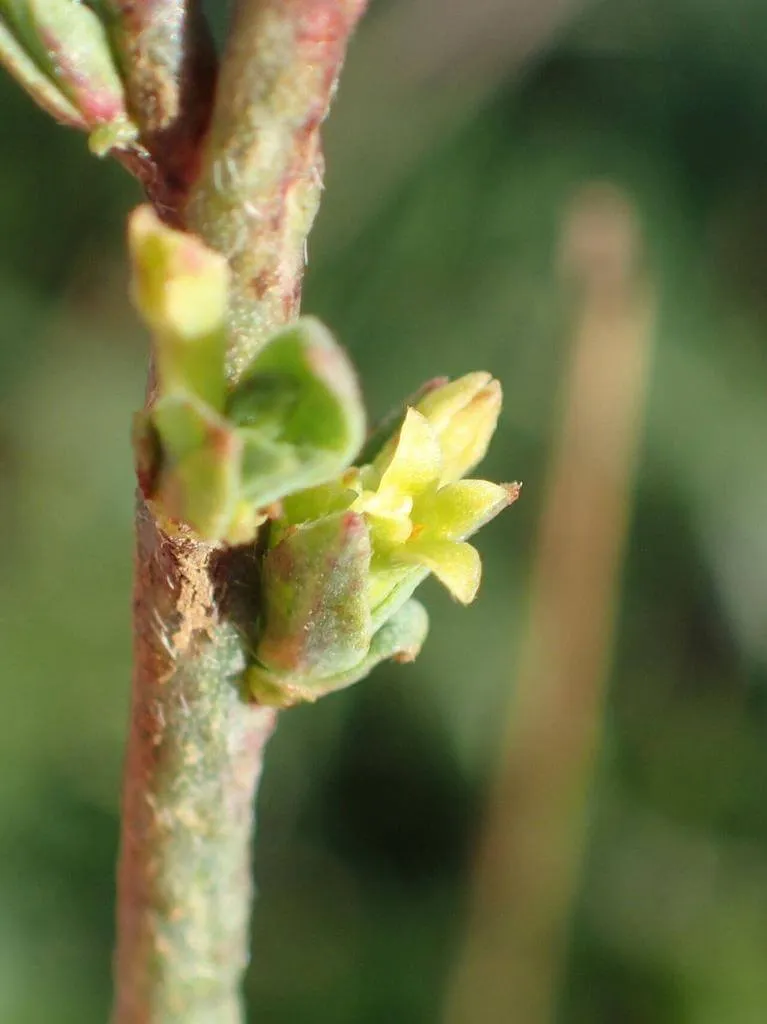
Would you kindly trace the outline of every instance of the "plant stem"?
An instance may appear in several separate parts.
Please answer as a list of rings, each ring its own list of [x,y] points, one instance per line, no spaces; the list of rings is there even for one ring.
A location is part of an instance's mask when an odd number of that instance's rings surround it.
[[[250,838],[253,826],[253,800],[261,770],[264,746],[275,722],[272,711],[243,701],[236,680],[244,665],[243,650],[234,630],[218,619],[219,602],[215,592],[212,552],[191,540],[171,540],[163,535],[144,506],[138,519],[135,595],[135,671],[131,727],[126,768],[121,859],[119,879],[116,1020],[120,1024],[209,1024],[235,1024],[243,1018],[238,987],[246,964],[250,897]]]
[[[254,828],[253,806],[266,742],[276,722],[274,712],[248,702],[237,683],[247,655],[235,623],[256,616],[257,562],[251,550],[219,552],[185,534],[165,535],[141,501],[138,509],[134,614],[135,658],[132,716],[126,768],[118,889],[115,1024],[238,1024],[244,1019],[239,987],[247,959],[248,922],[251,900],[250,851]],[[363,6],[362,0],[241,0],[236,5],[201,176],[180,219],[230,259],[233,273],[232,339],[229,375],[234,379],[271,331],[297,314],[306,240],[319,201],[321,163],[318,130],[327,110],[351,31]]]
[[[103,0],[114,50],[122,72],[130,111],[140,129],[142,145],[146,152],[143,160],[127,151],[121,158],[140,179],[159,212],[169,219],[176,219],[184,197],[199,170],[200,143],[209,125],[216,78],[216,58],[213,43],[198,0]]]
[[[246,0],[236,5],[218,87],[211,132],[201,173],[187,208],[187,222],[214,248],[228,256],[233,272],[230,373],[235,378],[276,325],[292,320],[298,312],[307,238],[319,205],[323,167],[318,130],[328,111],[350,35],[365,5],[363,0]]]

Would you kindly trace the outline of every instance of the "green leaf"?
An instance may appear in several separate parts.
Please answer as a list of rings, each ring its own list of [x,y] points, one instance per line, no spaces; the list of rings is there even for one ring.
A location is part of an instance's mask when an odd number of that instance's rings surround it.
[[[322,480],[335,476],[338,468],[330,458],[322,454],[307,452],[292,445],[276,441],[256,430],[238,429],[237,433],[243,442],[243,456],[242,481],[243,495],[256,506],[262,507],[285,498],[303,483],[311,484],[316,477]]]
[[[347,357],[326,329],[314,318],[304,318],[273,337],[248,368],[227,402],[226,416],[240,428],[245,445],[243,491],[257,504],[266,504],[301,490],[327,483],[348,468],[364,438],[364,413],[354,371]]]
[[[358,670],[359,674],[353,680],[349,675],[343,680],[343,685],[348,685],[367,674],[375,665],[388,658],[392,658],[402,663],[411,663],[417,656],[428,634],[428,616],[424,607],[417,600],[408,600],[374,635],[367,657]]]

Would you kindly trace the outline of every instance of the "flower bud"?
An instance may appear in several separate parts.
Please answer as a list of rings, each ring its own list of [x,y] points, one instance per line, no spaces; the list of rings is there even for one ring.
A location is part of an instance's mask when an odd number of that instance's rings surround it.
[[[0,25],[7,40],[2,49],[2,56],[10,71],[36,100],[56,118],[92,133],[91,148],[101,155],[113,147],[124,147],[135,140],[137,131],[128,114],[123,84],[115,63],[105,27],[97,13],[86,4],[72,0],[0,0]],[[51,88],[44,88],[40,75],[51,83]]]
[[[363,679],[382,661],[389,659],[402,663],[409,663],[415,660],[425,640],[428,630],[428,617],[424,608],[416,600],[409,600],[374,633],[365,657],[347,669],[328,676],[296,675],[275,675],[262,665],[252,664],[245,673],[245,681],[255,699],[261,704],[285,708],[304,702],[312,702],[327,694],[339,691]]]
[[[282,540],[267,553],[263,568],[264,622],[257,653],[258,661],[275,676],[313,678],[318,680],[351,670],[363,660],[368,651],[372,636],[371,617],[367,592],[371,553],[369,534],[363,518],[352,512],[341,512],[287,531]]]
[[[228,298],[229,270],[224,257],[210,249],[196,236],[175,230],[162,223],[152,209],[145,204],[132,214],[129,224],[129,243],[133,267],[133,299],[154,335],[159,386],[164,393],[177,388],[190,392],[220,411],[223,407],[225,390],[224,364],[226,339],[225,324]]]
[[[488,373],[474,372],[431,391],[420,400],[416,408],[427,420],[436,434],[442,453],[442,467],[441,484],[453,483],[461,478],[483,459],[495,430],[502,403],[501,384]]]

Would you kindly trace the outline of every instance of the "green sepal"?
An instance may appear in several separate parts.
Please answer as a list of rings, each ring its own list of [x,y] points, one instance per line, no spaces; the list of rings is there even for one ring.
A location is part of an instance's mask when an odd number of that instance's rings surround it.
[[[370,584],[373,629],[377,630],[398,613],[412,597],[416,589],[429,576],[429,570],[421,565],[410,565],[394,562],[386,556],[378,558],[374,556]]]
[[[372,630],[368,596],[368,581],[371,553],[369,533],[363,517],[351,512],[342,512],[286,531],[281,540],[265,556],[262,571],[264,615],[256,658],[273,675],[308,678],[332,676],[349,671],[365,657],[370,645]]]
[[[257,702],[266,705],[285,708],[301,703],[314,701],[323,696],[344,689],[365,678],[381,662],[391,658],[403,663],[411,662],[416,658],[425,640],[428,630],[428,618],[425,608],[417,601],[409,599],[374,635],[366,655],[355,665],[346,671],[325,677],[293,676],[276,676],[260,665],[255,664],[246,669],[245,680],[247,688]]]

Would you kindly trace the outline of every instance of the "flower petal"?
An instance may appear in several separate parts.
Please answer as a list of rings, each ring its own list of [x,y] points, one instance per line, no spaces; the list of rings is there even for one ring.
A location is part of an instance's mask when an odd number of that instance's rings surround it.
[[[469,543],[460,543],[439,539],[419,538],[404,545],[396,554],[397,560],[422,566],[430,570],[449,591],[453,597],[463,604],[470,604],[476,595],[481,577],[481,560],[478,552]]]
[[[499,485],[485,480],[464,480],[446,486],[435,492],[428,492],[417,499],[413,511],[413,519],[428,532],[429,536],[455,541],[463,540],[478,530],[517,498],[519,493],[518,485]]]
[[[442,470],[441,449],[434,431],[424,416],[414,409],[408,409],[388,464],[383,467],[378,491],[384,502],[390,497],[396,503],[403,496],[414,496],[422,492],[439,479]]]

